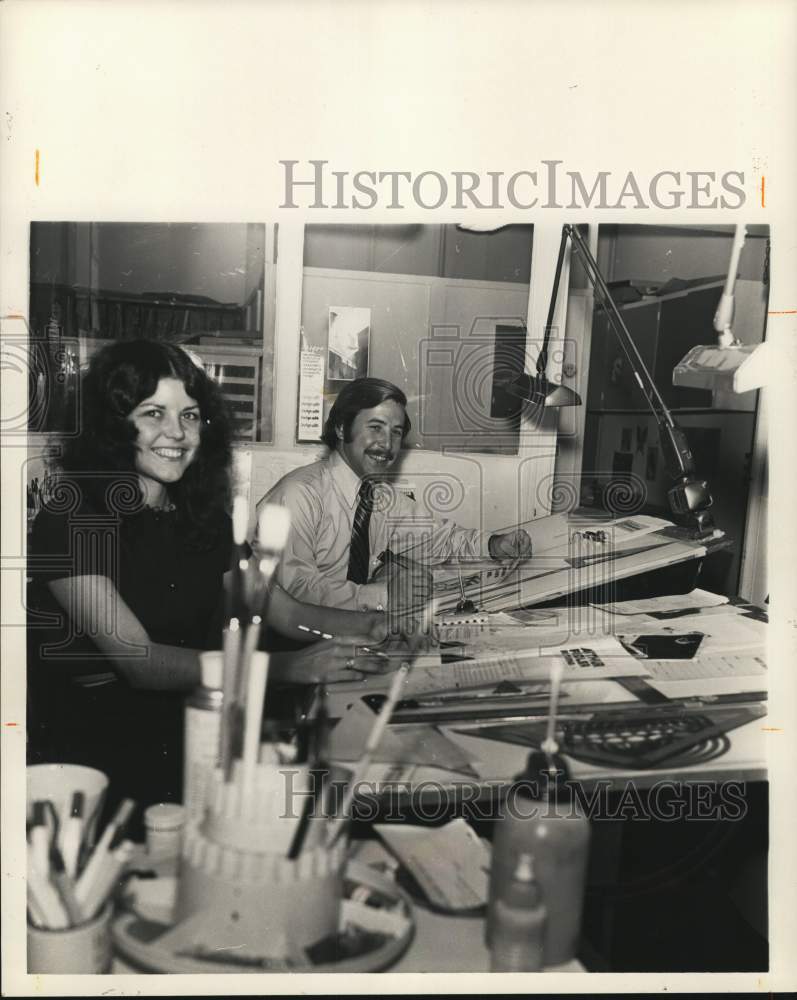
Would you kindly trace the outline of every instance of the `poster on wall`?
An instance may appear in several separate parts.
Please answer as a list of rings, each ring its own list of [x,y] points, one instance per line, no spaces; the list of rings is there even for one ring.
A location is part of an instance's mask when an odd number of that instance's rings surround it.
[[[368,374],[369,345],[370,341],[371,309],[367,307],[337,306],[329,306],[328,340],[328,361],[327,376],[329,380],[340,381],[352,381]]]
[[[298,428],[297,437],[298,442],[316,441],[320,438],[324,419],[324,368],[322,348],[311,348],[300,351],[300,371]]]

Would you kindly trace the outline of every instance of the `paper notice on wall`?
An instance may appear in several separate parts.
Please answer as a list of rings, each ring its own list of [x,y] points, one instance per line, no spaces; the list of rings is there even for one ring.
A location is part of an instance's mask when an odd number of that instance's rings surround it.
[[[324,363],[323,350],[319,349],[301,350],[300,359],[299,405],[297,441],[317,441],[321,435],[324,417],[323,409]]]

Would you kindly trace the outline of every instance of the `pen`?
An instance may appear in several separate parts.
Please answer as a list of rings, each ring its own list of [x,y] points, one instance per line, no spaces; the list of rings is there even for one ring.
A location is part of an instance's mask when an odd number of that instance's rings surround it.
[[[63,824],[60,846],[60,850],[63,857],[66,872],[69,877],[74,879],[77,872],[78,862],[83,836],[83,815],[85,804],[85,797],[83,791],[77,791],[73,794],[69,816]]]

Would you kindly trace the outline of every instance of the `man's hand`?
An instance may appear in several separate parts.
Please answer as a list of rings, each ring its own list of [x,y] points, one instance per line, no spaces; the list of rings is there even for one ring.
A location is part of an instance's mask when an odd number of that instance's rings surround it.
[[[532,542],[527,532],[521,527],[502,534],[494,534],[489,538],[488,549],[490,555],[494,560],[511,559],[529,559],[532,555]]]
[[[421,564],[407,557],[391,555],[373,576],[375,580],[381,579],[387,581],[388,601],[388,622],[391,635],[417,636],[420,627],[417,623],[424,621],[427,616],[426,612],[432,597],[433,578],[431,572]]]

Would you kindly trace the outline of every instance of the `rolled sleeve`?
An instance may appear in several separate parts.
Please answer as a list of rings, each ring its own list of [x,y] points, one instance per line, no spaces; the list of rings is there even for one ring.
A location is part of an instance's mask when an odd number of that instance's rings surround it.
[[[488,542],[488,533],[473,529],[465,529],[449,519],[440,519],[425,513],[408,497],[399,495],[391,519],[390,546],[395,552],[409,556],[419,563],[439,564],[451,558],[480,558]]]

